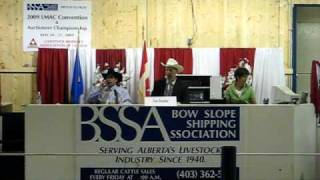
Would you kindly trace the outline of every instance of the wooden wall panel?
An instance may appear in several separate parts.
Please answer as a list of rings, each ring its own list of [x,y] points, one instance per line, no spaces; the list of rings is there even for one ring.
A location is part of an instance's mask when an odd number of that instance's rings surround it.
[[[288,3],[288,0],[280,0],[279,5],[280,8],[279,21],[279,47],[282,47],[284,51],[285,69],[286,73],[288,74],[292,74],[291,61],[291,47],[292,27],[292,20],[291,22],[292,17],[291,12],[292,14],[292,5]]]
[[[290,0],[290,2],[292,2],[294,4],[319,4],[320,2],[320,0]]]
[[[139,16],[138,10],[143,10],[138,6],[144,5],[144,1],[136,0],[93,0],[92,3],[92,27],[93,31],[92,35],[92,43],[94,48],[124,48],[137,47],[139,37],[140,46],[141,43],[141,25],[139,26]]]
[[[278,16],[279,10],[277,0],[261,1],[244,0],[240,1],[224,0],[220,0],[218,1],[195,1],[196,5],[196,15],[198,30],[196,42],[194,46],[197,47],[273,47],[278,46]]]
[[[24,71],[33,72],[30,67],[35,66],[35,53],[24,53],[22,49],[22,20],[22,5],[23,1],[21,0],[10,1],[4,0],[0,0],[0,64],[1,88],[2,102],[9,102],[13,103],[13,111],[23,111],[23,106],[32,102],[33,89],[35,89],[35,75],[31,73],[22,74],[18,73],[7,73],[8,71],[13,72],[20,71],[18,72]]]
[[[192,36],[191,11],[191,7],[189,3],[190,1],[185,0],[177,1],[169,1],[153,0],[148,1],[147,20],[148,39],[151,47],[187,47],[187,38]]]
[[[22,10],[22,6],[23,0],[18,0],[12,1],[0,0],[0,47],[1,52],[0,53],[0,62],[2,62],[1,68],[8,69],[19,69],[24,67],[22,66],[30,66],[34,63],[33,59],[34,53],[24,53],[22,49],[22,30],[23,32],[22,25],[23,20],[22,18],[23,14]]]
[[[2,102],[11,102],[13,105],[13,110],[16,111],[23,111],[25,106],[36,101],[35,100],[34,98],[36,94],[36,78],[35,74],[23,74],[25,73],[19,74],[13,74],[9,73],[7,74],[1,74],[1,86]]]
[[[121,48],[142,47],[143,40],[146,39],[149,47],[188,47],[187,39],[193,38],[193,47],[284,47],[286,72],[291,72],[291,40],[292,8],[293,4],[320,4],[320,0],[165,0],[92,0],[92,48]],[[22,51],[22,20],[23,14],[22,10],[23,0],[0,0],[0,54],[1,91],[3,100],[13,102],[15,111],[23,110],[21,105],[33,102],[33,97],[36,93],[35,71],[37,53],[26,53]],[[26,74],[16,73],[1,73],[6,71],[15,72],[31,72]],[[192,13],[192,6],[194,11],[194,19]]]

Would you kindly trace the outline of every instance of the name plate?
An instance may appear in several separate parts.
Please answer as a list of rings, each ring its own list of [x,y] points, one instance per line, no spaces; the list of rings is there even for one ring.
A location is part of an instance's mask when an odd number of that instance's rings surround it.
[[[150,106],[177,106],[177,100],[176,96],[154,96],[152,97],[145,97],[144,102],[146,103],[143,105]]]

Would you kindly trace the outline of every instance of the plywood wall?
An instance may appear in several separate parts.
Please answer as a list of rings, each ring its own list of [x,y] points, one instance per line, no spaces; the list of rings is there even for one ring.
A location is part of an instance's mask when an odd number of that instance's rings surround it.
[[[192,39],[192,47],[283,47],[285,54],[285,66],[288,72],[291,68],[290,44],[291,34],[291,19],[292,7],[294,3],[320,3],[320,0],[92,0],[92,48],[114,48],[141,47],[144,39],[146,39],[149,47],[188,47],[187,40]],[[23,105],[31,103],[36,92],[35,70],[36,62],[36,53],[23,53],[22,48],[22,10],[23,0],[0,0],[0,57],[1,87],[2,100],[13,102],[15,111],[23,111]]]
[[[32,102],[33,94],[36,90],[35,84],[35,75],[33,66],[35,66],[36,60],[36,54],[32,53],[24,53],[22,50],[22,4],[23,0],[13,0],[9,1],[5,0],[0,0],[0,69],[1,90],[2,102],[9,102],[13,103],[13,107],[14,111],[22,111],[26,105]]]
[[[93,31],[92,38],[92,46],[96,48],[113,48],[136,47],[141,42],[142,32],[142,24],[145,23],[141,20],[146,16],[143,14],[145,11],[145,1],[139,0],[92,0],[92,27]]]

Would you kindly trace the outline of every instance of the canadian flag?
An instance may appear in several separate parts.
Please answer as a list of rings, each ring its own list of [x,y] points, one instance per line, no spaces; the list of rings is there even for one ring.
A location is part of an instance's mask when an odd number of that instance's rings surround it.
[[[144,97],[146,96],[150,96],[150,78],[149,80],[150,73],[147,54],[146,43],[144,42],[143,50],[142,55],[142,61],[140,71],[139,81],[138,96],[138,103],[140,104],[144,104]]]

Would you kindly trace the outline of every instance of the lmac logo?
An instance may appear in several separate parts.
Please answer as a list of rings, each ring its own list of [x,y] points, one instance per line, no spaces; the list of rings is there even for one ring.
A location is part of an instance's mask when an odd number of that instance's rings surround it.
[[[58,4],[29,4],[28,2],[27,6],[27,10],[36,11],[57,11],[58,9]]]

